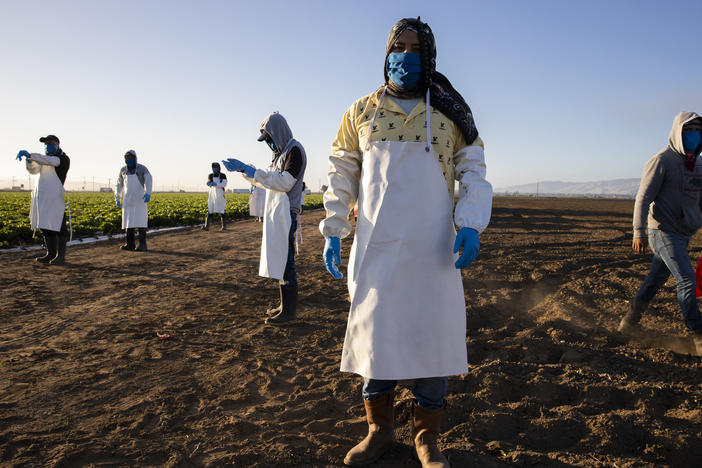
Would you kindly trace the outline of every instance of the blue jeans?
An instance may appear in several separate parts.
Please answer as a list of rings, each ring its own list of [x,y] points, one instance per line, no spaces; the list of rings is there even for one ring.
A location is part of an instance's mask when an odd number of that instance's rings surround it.
[[[434,377],[430,378],[413,379],[412,393],[416,397],[418,406],[427,409],[437,409],[443,406],[445,397],[447,392],[447,377]],[[364,379],[363,390],[363,399],[371,401],[383,395],[393,392],[397,384],[397,380],[388,380]]]
[[[649,272],[634,298],[633,306],[640,309],[645,308],[651,301],[661,287],[665,284],[671,273],[676,281],[677,297],[686,325],[691,330],[702,330],[702,317],[699,310],[696,297],[696,278],[695,271],[690,261],[688,251],[689,238],[676,233],[662,231],[655,229],[649,229],[649,244],[654,254]]]
[[[297,213],[290,211],[291,221],[291,225],[288,238],[288,255],[283,277],[282,285],[297,286],[297,278],[295,266],[295,233],[297,229]]]

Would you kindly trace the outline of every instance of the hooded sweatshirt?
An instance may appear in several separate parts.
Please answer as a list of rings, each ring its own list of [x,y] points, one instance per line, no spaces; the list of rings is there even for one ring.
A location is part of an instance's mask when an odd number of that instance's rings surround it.
[[[650,159],[645,166],[635,203],[633,221],[634,238],[647,237],[646,228],[678,233],[686,237],[692,236],[702,225],[701,205],[702,183],[702,164],[696,163],[693,170],[687,169],[685,165],[686,154],[683,147],[682,132],[685,124],[700,118],[698,114],[691,112],[681,112],[675,117],[668,141],[668,146]]]
[[[306,168],[306,155],[303,147],[298,141],[293,138],[292,132],[284,117],[280,114],[276,112],[267,117],[261,124],[261,130],[269,134],[277,148],[281,149],[280,153],[275,156],[272,165],[277,173],[280,174],[287,172],[296,180],[287,193],[291,210],[299,211],[302,200],[302,186]],[[266,178],[264,172],[259,170],[254,176],[254,180],[262,179]],[[267,188],[271,184],[262,184]]]

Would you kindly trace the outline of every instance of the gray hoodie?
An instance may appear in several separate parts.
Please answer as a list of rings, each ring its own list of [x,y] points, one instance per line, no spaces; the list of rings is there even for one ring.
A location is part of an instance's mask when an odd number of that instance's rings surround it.
[[[293,138],[292,132],[285,118],[280,114],[276,112],[267,117],[261,124],[261,130],[269,134],[275,145],[282,150],[274,159],[273,165],[278,172],[283,172],[288,154],[293,147],[298,147],[301,153],[302,159],[302,167],[294,185],[287,193],[291,209],[299,211],[302,199],[302,187],[306,166],[306,156],[304,148],[298,141]]]
[[[698,161],[692,171],[685,167],[686,156],[683,148],[682,135],[683,126],[689,122],[700,118],[698,114],[691,112],[681,112],[675,117],[666,148],[651,158],[645,166],[635,203],[633,219],[634,238],[647,237],[646,228],[672,232],[688,237],[692,236],[702,225],[702,208],[701,204],[702,184],[702,164]]]

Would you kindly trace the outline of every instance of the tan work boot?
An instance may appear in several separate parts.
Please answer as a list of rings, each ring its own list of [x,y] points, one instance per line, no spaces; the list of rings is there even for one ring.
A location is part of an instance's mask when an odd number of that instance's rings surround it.
[[[437,409],[427,409],[419,407],[415,402],[413,406],[412,436],[418,458],[423,468],[451,468],[447,460],[440,451],[436,443],[440,429],[441,419],[445,406]]]
[[[395,441],[394,426],[394,393],[390,393],[382,396],[372,401],[364,400],[364,403],[369,429],[368,435],[358,444],[349,451],[344,460],[344,465],[355,467],[367,465],[374,462],[390,449]]]

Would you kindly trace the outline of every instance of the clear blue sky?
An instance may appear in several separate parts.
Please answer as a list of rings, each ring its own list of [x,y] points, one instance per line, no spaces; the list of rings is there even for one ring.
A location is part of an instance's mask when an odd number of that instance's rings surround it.
[[[416,1],[394,2],[366,1],[83,1],[5,1],[0,4],[0,63],[2,67],[0,110],[0,178],[27,177],[23,165],[13,160],[19,149],[42,151],[39,136],[56,133],[73,162],[68,180],[114,180],[126,150],[133,148],[151,171],[157,186],[203,186],[212,161],[234,156],[262,167],[271,159],[265,144],[256,142],[260,121],[274,109],[287,117],[296,138],[304,144],[309,159],[306,180],[313,190],[326,181],[327,157],[343,113],[353,101],[382,85],[384,49],[388,31],[398,18],[420,16],[433,28],[437,43],[437,69],[448,76],[473,109],[478,129],[486,144],[488,178],[495,187],[546,180],[582,181],[638,177],[646,160],[665,145],[674,114],[684,109],[702,113],[702,54],[699,48],[702,1]],[[235,173],[229,177],[235,187],[247,186]]]

